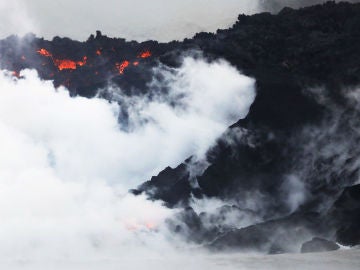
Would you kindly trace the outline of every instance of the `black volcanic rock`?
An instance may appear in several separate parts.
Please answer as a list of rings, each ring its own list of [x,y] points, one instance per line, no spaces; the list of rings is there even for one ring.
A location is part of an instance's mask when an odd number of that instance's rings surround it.
[[[190,241],[198,244],[202,244],[208,242],[212,240],[218,236],[220,232],[218,228],[214,227],[209,228],[205,226],[200,216],[196,214],[194,210],[190,207],[186,207],[173,218],[167,220],[167,224],[169,229],[175,233],[183,236]]]
[[[149,197],[155,200],[162,200],[168,204],[169,206],[173,206],[182,202],[187,202],[192,192],[192,188],[189,181],[189,173],[186,168],[186,164],[182,164],[175,168],[175,169],[168,167],[164,170],[156,177],[153,176],[151,180],[144,183],[139,187],[131,192],[138,194],[145,192]]]
[[[321,217],[316,213],[298,213],[282,218],[268,221],[243,228],[226,232],[212,242],[209,246],[210,250],[221,251],[244,251],[251,252],[253,251],[271,254],[289,252],[296,252],[301,245],[303,239],[320,231],[322,226]]]
[[[345,245],[352,246],[359,245],[360,243],[360,185],[357,185],[345,188],[342,194],[336,201],[330,211],[330,219],[334,221],[337,229],[336,234],[336,238],[339,243]]]
[[[198,34],[193,39],[185,40],[184,44],[191,47],[195,44],[210,58],[223,57],[248,75],[255,76],[257,84],[257,96],[246,118],[233,125],[232,130],[236,132],[236,127],[245,128],[256,134],[261,142],[255,148],[245,144],[228,145],[220,139],[218,143],[208,154],[209,168],[197,179],[203,195],[217,197],[230,197],[235,193],[241,196],[241,191],[259,190],[271,201],[274,194],[278,194],[288,169],[301,160],[294,160],[294,151],[299,151],[294,144],[294,139],[304,126],[317,126],[332,112],[322,104],[317,102],[306,89],[319,86],[324,87],[331,102],[340,107],[347,107],[343,93],[340,89],[347,84],[347,88],[360,84],[360,47],[356,45],[360,40],[358,29],[360,29],[360,5],[343,3],[336,4],[331,2],[324,5],[296,10],[285,10],[278,15],[273,15],[265,13],[252,16],[241,15],[235,25],[227,30],[220,30],[215,34]],[[314,194],[327,188],[325,184],[321,186],[317,185]],[[321,163],[331,167],[331,158]],[[349,184],[353,180],[347,175]],[[156,177],[152,180],[156,186]],[[223,134],[225,142],[227,134]],[[182,178],[180,183],[186,183]],[[165,200],[162,196],[156,197]],[[314,181],[308,178],[308,182]],[[177,180],[172,179],[169,183]]]
[[[343,84],[354,85],[359,82],[359,27],[360,23],[359,16],[360,4],[337,3],[330,2],[319,6],[289,11],[285,10],[278,15],[264,13],[251,16],[240,15],[237,22],[230,29],[218,30],[216,34],[208,33],[197,34],[193,39],[186,39],[182,42],[159,43],[155,41],[138,42],[106,37],[98,31],[95,37],[91,35],[85,43],[57,37],[49,41],[29,35],[22,39],[12,36],[0,41],[1,68],[18,71],[24,68],[36,68],[42,78],[53,80],[55,85],[66,85],[73,95],[92,97],[99,87],[104,87],[110,82],[120,86],[129,94],[146,92],[148,83],[151,79],[151,69],[159,61],[166,65],[177,66],[181,62],[178,57],[187,51],[201,50],[208,59],[224,58],[246,74],[256,78],[259,86],[258,97],[253,106],[256,110],[252,110],[247,118],[258,123],[285,127],[290,124],[289,119],[296,119],[296,123],[305,120],[310,121],[317,112],[312,101],[301,94],[304,85],[320,85],[325,84],[335,89]],[[43,47],[57,58],[78,61],[87,55],[87,64],[76,69],[59,71],[52,63],[51,59],[41,56],[36,51]],[[132,62],[139,61],[139,66],[129,66],[121,76],[114,65],[125,60]],[[151,51],[152,56],[146,59],[139,59],[139,54],[147,50]],[[273,109],[275,100],[279,106],[277,110]],[[284,112],[288,115],[285,119]],[[278,99],[282,97],[284,102]]]
[[[355,146],[360,142],[359,134],[353,132],[354,122],[359,116],[358,105],[351,105],[354,101],[348,99],[347,94],[343,89],[350,89],[360,83],[359,47],[360,35],[360,5],[328,3],[324,5],[297,10],[284,10],[279,15],[261,14],[253,16],[240,16],[238,21],[230,30],[219,30],[217,34],[199,34],[192,40],[185,40],[186,44],[196,44],[209,58],[220,55],[249,75],[257,79],[257,96],[246,118],[233,125],[207,154],[208,167],[202,174],[197,176],[198,188],[198,197],[202,196],[235,201],[240,208],[247,201],[255,200],[258,208],[254,212],[263,222],[240,229],[215,230],[202,240],[213,250],[253,250],[269,253],[278,253],[299,251],[304,239],[320,236],[347,245],[359,245],[359,211],[356,187],[344,188],[357,182],[359,170],[357,163],[358,150]],[[304,200],[295,213],[289,215],[289,201],[283,199],[287,196],[286,183],[293,171],[301,173],[301,181],[306,187],[306,191],[297,191],[295,187],[291,192],[303,192]],[[172,174],[167,168],[168,179],[161,173],[161,185],[156,176],[149,182],[161,190],[175,182],[182,186],[179,191],[186,189],[190,197],[194,191],[177,168]],[[168,189],[166,196],[161,192],[155,192],[151,197],[163,200],[174,207],[179,202],[187,202],[189,197],[179,197],[176,189]],[[306,245],[319,251],[329,245],[316,239]],[[325,89],[320,98],[307,89],[319,86]],[[230,134],[238,134],[243,139],[228,144]],[[207,213],[195,218],[202,224]],[[347,146],[339,152],[335,146]],[[320,101],[325,95],[327,103]],[[180,166],[186,171],[186,164]],[[179,174],[181,178],[173,178]]]
[[[341,247],[340,246],[333,242],[328,240],[316,237],[313,238],[313,239],[309,241],[304,243],[301,248],[301,253],[321,252],[330,251],[334,251],[339,249]]]
[[[170,207],[185,207],[180,215],[168,223],[173,231],[183,234],[197,243],[206,244],[214,250],[254,250],[270,253],[293,251],[295,245],[299,249],[304,240],[318,235],[332,240],[331,233],[335,230],[336,241],[348,245],[360,244],[360,234],[359,187],[351,187],[359,178],[359,167],[358,162],[360,137],[358,133],[360,112],[354,90],[360,83],[360,4],[329,2],[322,5],[295,10],[286,8],[277,15],[266,13],[250,16],[240,15],[237,21],[231,28],[211,33],[200,33],[191,39],[186,39],[182,42],[159,43],[155,41],[138,42],[106,37],[98,32],[84,43],[57,37],[49,41],[29,35],[22,39],[12,36],[0,41],[1,68],[16,71],[26,68],[35,68],[43,79],[53,80],[55,86],[65,85],[73,96],[78,95],[91,98],[97,94],[111,101],[111,95],[97,91],[109,85],[119,86],[126,95],[152,94],[149,84],[153,78],[153,68],[160,64],[170,67],[180,67],[183,54],[206,58],[210,61],[225,59],[243,73],[256,79],[257,96],[247,116],[231,126],[208,152],[206,161],[209,165],[204,171],[195,176],[189,174],[189,162],[185,161],[176,168],[168,168],[133,191],[134,194],[146,193],[152,200],[162,200]],[[262,221],[240,229],[216,226],[216,218],[210,218],[208,213],[197,214],[189,206],[193,196],[198,198],[207,197],[232,202],[235,209],[245,209]],[[59,70],[55,65],[54,58],[82,61],[86,55],[86,63],[74,69]],[[43,56],[36,52],[42,48],[49,50],[53,58]],[[151,51],[151,57],[142,58],[138,55],[145,51]],[[122,73],[119,69],[119,65],[125,61],[130,61]],[[126,123],[126,110],[119,118]],[[209,226],[203,221],[209,219],[215,223]]]

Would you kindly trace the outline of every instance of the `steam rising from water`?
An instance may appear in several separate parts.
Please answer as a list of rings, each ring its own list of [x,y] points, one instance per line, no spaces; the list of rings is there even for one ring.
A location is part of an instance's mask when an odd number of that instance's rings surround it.
[[[55,89],[50,81],[40,81],[35,71],[26,70],[21,72],[23,78],[17,79],[4,72],[0,72],[0,217],[1,221],[0,240],[0,259],[108,258],[134,254],[150,256],[173,250],[172,237],[163,226],[163,221],[173,213],[159,203],[149,202],[143,197],[128,195],[127,190],[136,186],[169,165],[176,165],[191,155],[201,157],[228,126],[246,115],[255,96],[253,80],[240,74],[237,70],[224,61],[212,63],[186,58],[182,67],[176,70],[157,70],[165,79],[163,83],[169,90],[166,96],[147,96],[127,98],[131,130],[122,131],[118,118],[120,109],[118,103],[110,103],[102,99],[71,98],[64,88]],[[113,94],[122,99],[121,89],[112,89]],[[160,82],[153,80],[152,89],[161,88]],[[179,247],[181,242],[175,241]]]

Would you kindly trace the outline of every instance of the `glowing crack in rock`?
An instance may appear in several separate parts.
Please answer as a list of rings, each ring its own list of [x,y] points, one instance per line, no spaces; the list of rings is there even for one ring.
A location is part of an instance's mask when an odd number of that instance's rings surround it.
[[[116,68],[118,69],[120,74],[124,74],[124,70],[130,65],[130,62],[127,60],[122,61],[124,62],[118,63],[116,64]]]

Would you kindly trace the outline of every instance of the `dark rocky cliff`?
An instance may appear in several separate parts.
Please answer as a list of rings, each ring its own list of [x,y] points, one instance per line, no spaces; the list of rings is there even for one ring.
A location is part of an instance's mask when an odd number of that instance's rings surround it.
[[[359,222],[351,202],[347,203],[349,189],[358,181],[359,131],[359,106],[354,96],[360,81],[360,4],[329,2],[322,5],[295,10],[286,8],[276,15],[265,13],[250,16],[240,15],[237,22],[229,29],[219,30],[215,33],[199,33],[194,38],[166,43],[151,41],[141,43],[105,37],[99,32],[84,43],[57,37],[49,41],[29,35],[21,39],[13,36],[0,41],[1,68],[13,71],[16,76],[18,71],[25,68],[36,68],[41,78],[53,80],[55,86],[66,85],[72,95],[79,95],[91,98],[110,83],[120,86],[129,95],[146,93],[152,76],[152,68],[160,63],[171,67],[178,66],[182,55],[200,53],[210,60],[224,58],[245,74],[256,79],[257,96],[246,118],[233,124],[207,154],[208,167],[195,177],[188,172],[198,161],[190,159],[174,169],[169,168],[134,190],[134,194],[147,193],[151,199],[162,200],[170,207],[183,207],[184,211],[176,221],[169,221],[169,226],[180,233],[184,227],[189,233],[189,238],[215,249],[234,248],[252,248],[271,253],[293,251],[287,243],[319,236],[351,245],[360,244],[358,236],[352,237]],[[235,211],[239,215],[254,216],[256,221],[249,227],[239,229],[215,226],[206,227],[203,220],[216,219]],[[210,218],[208,213],[197,214],[189,207],[193,198],[215,198],[232,203],[221,208],[215,216]],[[292,208],[292,193],[301,190],[302,201]],[[248,204],[250,200],[258,202],[255,207],[249,208]],[[356,192],[354,201],[359,199]]]
[[[359,52],[360,48],[358,44],[360,36],[359,5],[329,3],[324,5],[302,9],[298,11],[287,9],[282,10],[279,15],[261,14],[253,16],[240,16],[238,22],[229,30],[222,30],[215,35],[203,33],[184,43],[196,44],[210,56],[219,55],[225,58],[247,74],[255,77],[257,81],[257,96],[247,117],[232,126],[229,130],[208,153],[209,167],[198,179],[199,185],[206,196],[221,196],[234,189],[233,184],[237,187],[245,185],[263,189],[276,189],[276,181],[285,173],[291,171],[291,167],[296,166],[295,161],[301,157],[307,139],[298,135],[307,128],[325,125],[331,122],[336,114],[344,118],[337,135],[345,132],[350,118],[358,113],[356,106],[350,105],[344,90],[356,88],[360,80]],[[247,129],[246,138],[255,142],[253,145],[241,143],[230,145],[226,143],[226,136]],[[319,101],[319,94],[310,89],[320,87],[328,100],[326,103]],[[353,175],[349,172],[349,183],[354,182]],[[168,169],[161,174],[162,179],[166,173],[173,173]],[[152,183],[156,186],[156,176],[147,185]],[[334,139],[331,134],[327,134],[327,140]],[[170,186],[174,177],[168,177]]]
[[[258,206],[254,209],[264,222],[238,230],[231,230],[224,233],[223,228],[211,228],[218,232],[212,237],[216,240],[209,245],[219,251],[227,248],[246,250],[251,248],[272,253],[288,251],[293,251],[288,242],[295,243],[301,239],[309,239],[313,236],[320,236],[352,245],[360,243],[358,237],[351,238],[358,223],[357,215],[345,207],[335,216],[325,214],[345,187],[358,181],[358,166],[356,162],[359,151],[357,146],[360,138],[354,127],[359,115],[358,107],[348,96],[357,89],[360,79],[359,50],[360,26],[359,5],[329,3],[322,6],[312,7],[299,10],[284,9],[277,16],[261,14],[250,17],[242,15],[232,29],[220,31],[215,35],[199,33],[190,43],[194,42],[209,55],[220,55],[257,80],[257,97],[247,117],[232,126],[208,153],[209,166],[197,179],[198,186],[189,192],[189,180],[179,170],[186,168],[185,163],[174,170],[167,169],[138,188],[142,191],[152,190],[151,197],[164,200],[169,206],[188,205],[193,196],[217,198],[234,203],[237,208],[245,205],[248,199],[258,200]],[[288,195],[285,187],[294,174],[304,186],[302,194],[306,199],[295,209],[289,209],[289,201],[283,199]],[[238,135],[241,139],[228,141]],[[214,41],[207,43],[208,38]]]

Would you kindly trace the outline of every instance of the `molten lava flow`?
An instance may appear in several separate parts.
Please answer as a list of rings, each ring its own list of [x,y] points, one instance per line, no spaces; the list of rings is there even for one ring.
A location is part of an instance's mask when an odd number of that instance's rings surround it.
[[[152,56],[151,52],[147,50],[148,51],[145,51],[141,53],[139,53],[141,54],[137,57],[142,58],[144,59]]]
[[[86,65],[87,59],[87,58],[88,57],[84,56],[82,61],[78,61],[76,62],[72,60],[66,59],[53,59],[54,63],[60,71],[65,69],[69,69],[74,70],[78,67],[77,66],[83,67],[82,66]]]
[[[87,56],[84,56],[82,61],[78,61],[76,62],[72,60],[66,59],[58,59],[54,58],[52,54],[50,52],[43,48],[42,48],[37,51],[40,55],[47,57],[51,57],[55,66],[61,71],[67,69],[73,70],[77,68],[77,66],[81,66],[79,67],[86,65],[87,60]],[[43,65],[45,65],[44,62]]]
[[[54,59],[54,63],[60,71],[66,69],[70,69],[75,70],[77,67],[76,62],[73,62],[75,61],[65,59],[63,60]]]
[[[87,64],[87,56],[84,56],[82,60],[80,61],[75,61],[68,59],[58,59],[53,56],[49,51],[44,48],[40,48],[37,52],[39,54],[45,57],[50,57],[52,60],[54,64],[60,71],[65,70],[74,70]],[[116,63],[116,67],[118,70],[120,74],[124,74],[125,69],[130,66],[130,63],[134,66],[138,66],[139,65],[139,61],[135,61],[131,63],[129,62],[128,60],[124,60],[124,61],[120,63]],[[139,58],[145,59],[152,56],[152,53],[148,50],[142,52],[136,57]],[[101,49],[97,49],[95,53],[99,56],[102,54]],[[27,59],[24,56],[23,60]],[[43,63],[44,66],[47,63]]]
[[[123,62],[119,64],[119,63],[116,64],[116,68],[118,69],[120,74],[124,74],[124,70],[130,65],[130,62],[126,60],[124,61]]]
[[[52,54],[45,49],[43,48],[39,49],[37,52],[41,55],[47,57],[52,57]]]

